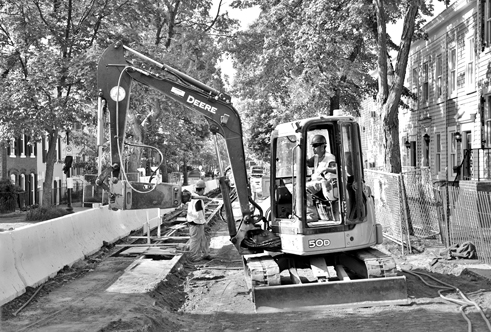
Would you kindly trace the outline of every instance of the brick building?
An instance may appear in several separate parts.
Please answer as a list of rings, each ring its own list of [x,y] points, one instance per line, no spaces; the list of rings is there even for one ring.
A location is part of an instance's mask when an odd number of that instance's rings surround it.
[[[41,204],[42,188],[46,170],[47,139],[46,138],[38,142],[32,142],[30,136],[26,135],[22,135],[8,142],[2,152],[2,165],[1,170],[2,178],[8,178],[15,184],[25,191],[25,205]],[[54,166],[53,179],[52,187],[54,190],[52,201],[54,205],[60,205],[65,192],[66,186],[66,176],[63,171],[64,158],[67,154],[66,147],[66,134],[60,134],[56,147],[56,157],[57,161]],[[83,169],[79,167],[72,168],[72,176],[77,187],[82,187],[82,183]],[[78,153],[79,149],[75,147],[72,152],[74,159],[74,167],[86,158]]]

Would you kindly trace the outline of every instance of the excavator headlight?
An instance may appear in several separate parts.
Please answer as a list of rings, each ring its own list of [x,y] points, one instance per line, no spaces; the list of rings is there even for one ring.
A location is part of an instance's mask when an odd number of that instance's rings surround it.
[[[117,102],[119,102],[123,100],[125,98],[126,94],[125,89],[120,86],[114,86],[110,91],[110,95],[111,99]]]

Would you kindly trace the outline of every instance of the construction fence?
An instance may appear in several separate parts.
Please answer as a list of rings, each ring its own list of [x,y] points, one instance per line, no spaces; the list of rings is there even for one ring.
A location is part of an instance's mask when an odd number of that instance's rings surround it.
[[[475,245],[479,261],[491,265],[491,192],[479,191],[451,181],[434,181],[428,168],[407,170],[401,174],[396,174],[370,170],[365,170],[365,180],[374,195],[377,220],[382,226],[385,237],[401,245],[403,251],[412,252],[412,244],[419,240],[425,239],[437,241],[447,248],[469,241]]]

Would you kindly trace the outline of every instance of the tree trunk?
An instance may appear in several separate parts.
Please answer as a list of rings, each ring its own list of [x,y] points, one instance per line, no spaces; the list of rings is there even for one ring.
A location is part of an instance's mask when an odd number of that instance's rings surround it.
[[[57,153],[56,148],[58,137],[58,132],[55,130],[51,130],[53,131],[48,132],[48,149],[46,159],[46,169],[44,181],[43,185],[43,189],[42,206],[48,207],[55,204],[52,201],[52,189],[53,179],[54,165],[57,160]]]
[[[331,97],[330,98],[330,103],[329,116],[332,116],[334,112],[334,110],[336,110],[340,108],[340,99],[339,90],[335,90],[335,95]]]
[[[399,132],[398,109],[399,99],[394,97],[395,93],[391,92],[387,100],[382,109],[383,118],[382,119],[383,123],[382,127],[384,131],[384,144],[383,142],[384,151],[385,171],[392,173],[401,173],[401,162],[399,138]]]
[[[385,168],[386,172],[397,173],[401,173],[401,168],[399,134],[399,128],[398,109],[402,92],[408,60],[408,56],[415,28],[415,19],[422,1],[416,0],[411,2],[407,10],[404,20],[400,49],[397,56],[396,65],[394,73],[394,79],[389,89],[387,61],[387,48],[385,38],[386,25],[385,16],[385,11],[382,0],[374,0],[377,9],[378,37],[378,46],[379,90],[377,98],[377,102],[382,112],[382,123],[381,128],[384,139],[383,143]]]
[[[167,164],[164,160],[161,166],[160,165],[160,170],[162,178],[162,182],[166,183],[170,182],[169,181],[168,169]]]
[[[183,185],[186,186],[188,185],[188,177],[187,166],[187,162],[185,158],[183,161]]]

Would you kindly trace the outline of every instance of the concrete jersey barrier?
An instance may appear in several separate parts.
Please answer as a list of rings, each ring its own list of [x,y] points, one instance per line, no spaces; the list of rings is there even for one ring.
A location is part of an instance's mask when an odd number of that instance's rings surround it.
[[[55,275],[65,266],[69,266],[100,250],[104,242],[113,243],[122,238],[127,236],[133,231],[143,227],[144,229],[156,227],[161,221],[161,216],[175,209],[160,210],[156,208],[152,209],[111,211],[107,206],[103,206],[54,219],[26,226],[10,231],[0,233],[0,306],[25,293],[26,287],[36,287]],[[205,193],[218,187],[218,180],[208,180],[206,184]],[[195,186],[191,185],[182,188],[192,192]]]
[[[65,266],[70,266],[74,263],[98,251],[103,246],[103,242],[112,243],[130,234],[131,231],[136,230],[148,223],[152,226],[158,225],[161,215],[175,209],[163,210],[155,209],[111,211],[105,206],[22,227],[11,231],[0,233],[0,306],[8,302],[24,293],[26,287],[36,287],[55,275]]]

